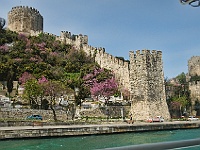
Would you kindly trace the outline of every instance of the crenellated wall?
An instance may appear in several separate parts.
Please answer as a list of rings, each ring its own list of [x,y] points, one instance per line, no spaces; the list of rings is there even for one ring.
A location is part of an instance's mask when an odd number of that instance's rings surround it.
[[[162,52],[153,50],[153,51],[148,50],[144,50],[140,51],[138,49],[135,53],[131,51],[130,54],[130,86],[132,105],[131,112],[133,116],[134,116],[136,120],[144,120],[157,116],[162,116],[166,119],[170,119],[170,113],[169,115],[168,107],[166,101],[164,82],[163,68],[162,59]]]
[[[80,34],[78,35],[71,35],[71,32],[65,31],[61,31],[60,37],[60,41],[61,41],[65,44],[71,44],[76,46],[76,48],[80,49],[80,48],[82,49],[84,45],[88,45],[88,37],[89,36]]]
[[[154,50],[152,51],[148,50],[136,51],[136,53],[130,51],[130,62],[121,59],[107,53],[106,53],[104,48],[98,48],[88,45],[88,36],[80,34],[78,35],[72,35],[71,32],[65,31],[61,31],[60,37],[49,33],[44,33],[53,36],[65,44],[71,44],[77,49],[81,49],[85,51],[89,56],[94,57],[96,62],[103,68],[109,69],[113,71],[119,83],[120,89],[123,90],[125,89],[130,91],[131,95],[132,105],[131,113],[133,114],[134,119],[139,120],[144,120],[150,117],[154,117],[157,115],[162,115],[166,120],[170,118],[165,96],[164,81],[162,58],[162,52]],[[31,35],[37,35],[42,32],[43,21],[42,17],[36,9],[25,7],[14,7],[8,14],[9,25],[9,29],[14,31],[21,32],[27,32]],[[21,15],[22,20],[19,19]],[[19,24],[22,23],[22,26]]]
[[[127,61],[122,60],[111,55],[105,52],[105,49],[100,47],[100,48],[93,47],[89,45],[88,44],[88,36],[80,34],[78,35],[71,35],[71,32],[65,31],[61,31],[60,37],[58,37],[56,38],[66,44],[72,44],[75,48],[79,49],[83,49],[86,53],[88,55],[95,58],[95,61],[103,68],[109,69],[113,71],[115,74],[116,78],[117,78],[121,89],[130,89],[129,84],[129,62]]]
[[[16,7],[13,7],[8,13],[8,26],[7,26],[10,30],[18,32],[22,32],[26,34],[31,34],[31,32],[39,32],[43,31],[43,18],[40,14],[38,10],[34,8],[25,6],[20,6]]]
[[[129,62],[122,60],[111,55],[107,53],[106,53],[104,49],[98,49],[96,53],[95,60],[101,67],[112,70],[113,71],[115,75],[118,80],[121,90],[124,89],[130,89],[129,82]]]

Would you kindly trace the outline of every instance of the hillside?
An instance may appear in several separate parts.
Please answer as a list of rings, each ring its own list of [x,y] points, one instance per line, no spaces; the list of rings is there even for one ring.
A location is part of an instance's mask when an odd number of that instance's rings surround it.
[[[12,74],[13,80],[18,80],[22,73],[27,72],[31,73],[37,78],[44,76],[49,79],[56,80],[63,80],[66,73],[80,73],[83,67],[90,65],[95,63],[92,58],[87,57],[83,51],[79,51],[75,49],[70,45],[65,45],[60,42],[55,40],[55,38],[49,35],[41,34],[37,37],[27,37],[22,34],[18,34],[14,32],[2,30],[4,31],[0,33],[1,40],[0,43],[0,62],[1,60],[0,69],[1,67],[0,74],[0,80],[2,81],[7,79],[8,74]]]

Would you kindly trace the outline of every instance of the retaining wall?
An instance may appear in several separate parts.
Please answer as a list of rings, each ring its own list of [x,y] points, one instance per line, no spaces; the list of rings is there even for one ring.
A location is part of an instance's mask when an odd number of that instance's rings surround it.
[[[148,131],[163,130],[184,129],[199,128],[199,123],[193,122],[184,122],[178,123],[170,122],[168,123],[151,123],[153,124],[146,123],[138,124],[136,123],[132,125],[133,124],[114,124],[94,125],[81,125],[61,126],[38,126],[32,127],[34,126],[13,127],[1,127],[0,130],[0,140],[4,139],[23,138],[33,138],[52,137],[73,136],[81,135],[100,134],[111,134],[116,133],[131,132]]]

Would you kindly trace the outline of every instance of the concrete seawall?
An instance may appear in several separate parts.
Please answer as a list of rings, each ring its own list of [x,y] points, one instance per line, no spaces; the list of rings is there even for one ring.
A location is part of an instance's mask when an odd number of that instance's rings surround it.
[[[0,140],[6,139],[33,138],[40,137],[38,138],[47,137],[52,137],[73,136],[81,135],[102,134],[110,134],[114,133],[133,132],[149,131],[162,130],[185,129],[200,128],[200,122],[166,122],[164,123],[143,123],[127,124],[123,123],[115,124],[111,124],[91,125],[76,125],[44,126],[28,126],[8,127],[0,127]]]
[[[10,139],[31,138],[53,137],[72,136],[84,135],[101,134],[111,134],[115,133],[132,132],[150,131],[163,130],[184,129],[200,128],[200,122],[188,122],[184,121],[186,122],[175,122],[155,123],[144,123],[124,124],[126,123],[110,124],[90,125],[70,125],[50,126],[28,126],[8,127],[0,127],[0,140],[6,139]]]

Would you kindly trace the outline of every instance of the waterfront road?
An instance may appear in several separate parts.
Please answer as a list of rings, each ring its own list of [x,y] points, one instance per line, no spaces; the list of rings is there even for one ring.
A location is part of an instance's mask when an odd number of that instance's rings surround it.
[[[125,122],[110,122],[97,124],[81,125],[55,125],[48,126],[44,125],[44,126],[39,125],[31,126],[20,126],[4,127],[0,127],[0,139],[5,139],[22,138],[26,138],[31,137],[29,138],[44,137],[48,137],[69,136],[83,135],[100,134],[110,134],[114,133],[131,132],[149,131],[162,130],[184,129],[199,128],[200,126],[200,121],[175,121],[171,122],[164,122],[152,123],[140,122],[136,122],[132,124],[129,124]]]
[[[176,125],[187,124],[196,124],[200,126],[200,120],[198,121],[181,121],[165,122],[156,122],[152,123],[144,122],[136,122],[132,124],[129,124],[125,122],[106,122],[98,124],[94,124],[80,125],[74,125],[76,124],[68,125],[48,125],[44,126],[40,125],[30,126],[14,126],[4,127],[0,127],[0,130],[16,130],[33,129],[48,129],[53,128],[51,129],[62,128],[69,128],[92,127],[102,127],[111,126],[115,127],[124,126],[148,126],[161,125],[159,126],[166,125],[171,125],[178,124]]]
[[[161,125],[159,126],[166,125],[171,125],[178,124],[176,125],[187,124],[196,124],[200,126],[200,120],[198,121],[181,121],[165,122],[156,122],[152,123],[144,122],[136,122],[132,124],[129,124],[125,122],[106,122],[98,124],[94,124],[80,125],[73,125],[75,124],[69,125],[49,125],[43,126],[39,125],[33,126],[14,126],[4,127],[0,127],[0,130],[16,130],[33,129],[48,129],[53,128],[51,129],[62,128],[69,128],[92,127],[102,127],[111,126],[115,127],[124,126],[148,126]]]

